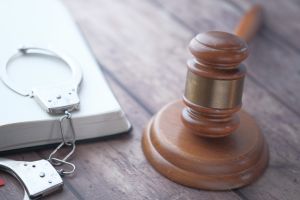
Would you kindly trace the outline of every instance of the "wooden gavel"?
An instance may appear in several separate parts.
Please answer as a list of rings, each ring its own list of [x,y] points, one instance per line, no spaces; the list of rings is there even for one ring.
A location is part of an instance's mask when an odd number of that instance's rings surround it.
[[[245,111],[241,110],[244,78],[247,70],[242,62],[248,56],[248,48],[247,44],[256,33],[261,23],[261,6],[254,6],[243,18],[235,30],[236,35],[224,32],[214,31],[199,34],[190,41],[189,48],[193,56],[187,63],[188,68],[185,91],[183,99],[170,103],[163,108],[153,117],[144,131],[143,140],[143,149],[146,157],[156,170],[168,178],[178,183],[195,188],[214,190],[226,190],[244,186],[252,182],[262,174],[268,163],[268,148],[264,138],[254,119]]]
[[[235,113],[240,110],[242,102],[243,86],[244,80],[246,73],[246,67],[241,62],[247,58],[248,54],[248,49],[247,45],[244,41],[250,42],[260,27],[262,17],[260,5],[255,5],[245,14],[236,28],[235,32],[242,40],[232,35],[223,32],[213,31],[197,35],[189,44],[189,48],[195,59],[190,59],[187,64],[188,70],[186,81],[185,91],[183,99],[187,107],[183,109],[182,115],[182,119],[185,126],[196,131],[199,136],[215,138],[229,135],[239,127],[239,118]]]

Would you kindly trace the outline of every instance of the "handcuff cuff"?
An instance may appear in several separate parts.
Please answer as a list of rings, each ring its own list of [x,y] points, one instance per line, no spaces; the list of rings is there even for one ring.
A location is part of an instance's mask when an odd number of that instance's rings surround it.
[[[29,46],[19,48],[16,53],[12,55],[1,69],[1,78],[3,82],[8,88],[22,96],[34,98],[37,103],[47,112],[50,114],[64,114],[59,120],[59,124],[62,141],[49,156],[47,160],[44,159],[32,162],[9,160],[11,159],[0,158],[0,170],[3,170],[15,176],[21,183],[25,191],[24,200],[38,199],[51,193],[57,190],[62,189],[63,183],[61,176],[73,174],[76,168],[74,164],[67,160],[74,154],[76,146],[75,144],[76,138],[71,118],[72,117],[71,112],[79,109],[80,99],[79,101],[78,91],[82,78],[82,73],[80,67],[69,57],[62,52],[57,50]],[[71,69],[72,75],[72,79],[60,84],[39,86],[28,90],[22,88],[10,80],[7,70],[12,61],[19,57],[28,55],[29,54],[35,54],[52,56],[61,60]],[[59,158],[55,157],[56,153],[64,146],[70,147],[70,152],[63,158]],[[70,139],[66,138],[63,126],[63,124],[67,119],[70,124],[72,135]],[[57,170],[55,167],[64,165],[69,166],[70,170],[68,171],[61,168]]]

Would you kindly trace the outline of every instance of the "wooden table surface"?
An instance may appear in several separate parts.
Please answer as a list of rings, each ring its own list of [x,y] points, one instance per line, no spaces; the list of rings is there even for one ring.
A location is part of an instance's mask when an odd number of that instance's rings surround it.
[[[289,200],[300,199],[300,42],[299,38],[300,30],[300,1],[292,0],[283,1],[277,0],[261,1],[264,11],[264,25],[250,45],[250,55],[246,62],[248,70],[242,107],[256,118],[269,145],[271,156],[269,166],[264,175],[253,184],[240,189],[223,192],[213,192],[197,190],[181,186],[168,180],[159,174],[149,165],[141,150],[141,137],[143,128],[151,117],[165,104],[181,97],[184,88],[186,69],[186,59],[191,58],[186,48],[190,40],[196,33],[211,30],[232,31],[245,11],[252,5],[255,1],[223,0],[93,0],[64,0],[91,47],[107,79],[133,126],[131,133],[107,138],[102,140],[79,145],[74,161],[78,170],[74,177],[66,178],[63,192],[57,193],[45,199],[117,199],[230,199],[258,199],[265,200],[272,199]],[[0,188],[0,199],[22,199],[23,192],[17,181],[4,173],[0,173],[0,177],[7,180],[6,186]],[[9,156],[11,158],[21,160],[34,160],[47,157],[51,148]]]

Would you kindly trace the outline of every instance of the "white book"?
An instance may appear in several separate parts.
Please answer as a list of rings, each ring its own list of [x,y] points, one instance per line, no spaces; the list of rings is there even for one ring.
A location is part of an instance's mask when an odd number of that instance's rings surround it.
[[[130,129],[130,125],[115,97],[109,87],[93,55],[72,18],[60,1],[56,0],[1,0],[0,3],[0,63],[1,67],[6,64],[7,59],[20,47],[26,45],[32,45],[42,47],[54,47],[62,50],[77,62],[81,66],[83,77],[79,92],[80,104],[80,109],[72,113],[73,126],[78,140],[90,139],[128,131]],[[39,106],[33,98],[22,96],[14,92],[4,85],[1,80],[0,85],[0,151],[12,150],[14,149],[37,146],[61,142],[61,137],[58,120],[60,116],[49,114]],[[70,78],[71,74],[67,66],[58,60],[36,55],[34,56],[23,56],[18,58],[11,63],[8,69],[8,74],[11,80],[22,87],[27,88],[47,83],[57,83],[66,79]]]

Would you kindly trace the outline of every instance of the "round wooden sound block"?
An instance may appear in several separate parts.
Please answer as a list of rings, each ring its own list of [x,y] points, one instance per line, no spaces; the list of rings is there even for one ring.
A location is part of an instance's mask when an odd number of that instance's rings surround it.
[[[180,184],[195,188],[211,190],[226,190],[241,187],[252,182],[262,174],[268,163],[268,148],[263,136],[260,131],[253,118],[243,110],[238,113],[240,120],[240,125],[238,129],[230,135],[222,138],[206,138],[198,136],[191,130],[184,126],[181,119],[181,114],[184,104],[180,101],[176,101],[166,106],[158,112],[156,116],[150,121],[144,132],[143,139],[143,149],[146,156],[155,169],[168,178]]]

